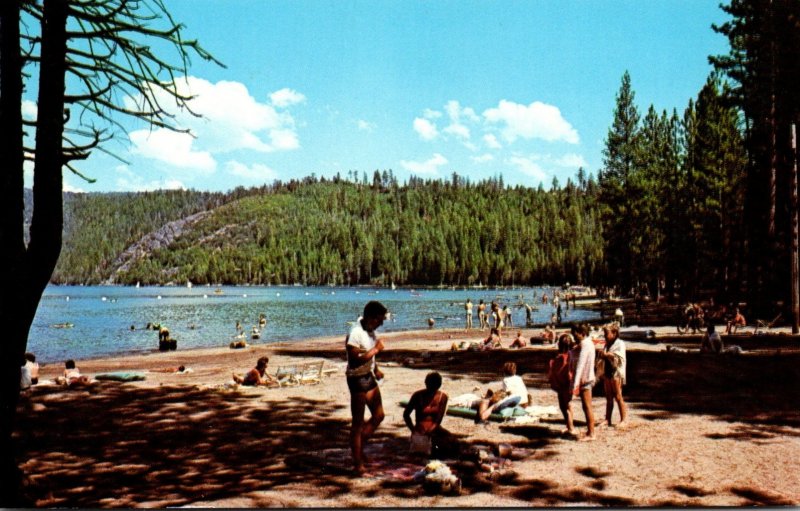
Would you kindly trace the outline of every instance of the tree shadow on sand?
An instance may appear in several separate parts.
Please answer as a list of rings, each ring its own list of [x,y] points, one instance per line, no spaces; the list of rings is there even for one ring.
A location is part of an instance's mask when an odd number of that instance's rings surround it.
[[[22,470],[29,476],[27,492],[39,507],[169,507],[231,499],[249,498],[253,505],[267,505],[261,492],[285,489],[295,484],[314,484],[316,497],[335,499],[344,495],[365,502],[380,489],[398,497],[415,498],[424,492],[411,476],[428,461],[408,455],[408,436],[379,430],[366,449],[378,465],[375,485],[358,485],[353,477],[348,442],[350,422],[334,414],[347,405],[307,399],[262,400],[264,393],[278,390],[243,392],[183,386],[144,387],[101,382],[88,389],[66,390],[54,387],[38,387],[29,401],[21,404],[16,436]],[[452,459],[447,461],[463,481],[463,494],[500,491],[507,492],[515,488],[515,474],[491,478],[469,459]],[[527,439],[523,433],[513,446],[524,457],[547,457],[548,438]],[[476,446],[464,439],[464,452]],[[302,500],[288,505],[303,505]]]
[[[38,496],[38,506],[111,507],[146,505],[161,507],[186,505],[199,500],[212,500],[246,495],[250,492],[275,489],[297,482],[313,481],[334,495],[349,491],[352,479],[345,470],[320,464],[297,471],[287,461],[304,454],[309,446],[320,449],[330,446],[341,446],[349,431],[349,423],[331,416],[341,405],[301,399],[258,402],[260,396],[185,387],[145,388],[100,382],[90,391],[63,390],[40,388],[34,398],[40,406],[21,410],[17,432],[23,470],[30,475],[30,492]]]

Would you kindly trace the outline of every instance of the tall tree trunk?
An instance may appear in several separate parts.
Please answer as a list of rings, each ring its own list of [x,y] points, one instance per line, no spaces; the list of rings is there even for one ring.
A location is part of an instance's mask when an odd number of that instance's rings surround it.
[[[16,309],[17,297],[14,293],[20,288],[25,252],[24,240],[23,175],[23,142],[21,126],[22,64],[20,49],[20,2],[16,0],[0,1],[0,123],[4,134],[0,139],[0,153],[3,159],[3,170],[0,174],[0,189],[4,197],[0,202],[0,310],[0,322],[6,326],[0,348],[0,441],[0,506],[7,507],[26,505],[19,497],[20,474],[17,468],[12,440],[15,414],[19,396],[20,368],[28,334],[12,312]]]
[[[14,128],[3,130],[2,153],[8,166],[3,178],[3,193],[11,197],[8,204],[3,201],[2,239],[3,245],[1,276],[3,286],[0,301],[0,321],[6,327],[0,362],[0,406],[3,412],[0,421],[0,451],[3,455],[0,477],[2,488],[2,506],[15,506],[29,504],[21,500],[21,475],[15,463],[15,452],[12,438],[16,408],[19,398],[20,369],[30,329],[42,294],[51,276],[61,250],[61,234],[63,225],[61,168],[63,163],[62,138],[64,125],[63,112],[65,88],[67,0],[45,0],[44,7],[39,94],[34,170],[34,208],[27,251],[24,245],[23,228],[23,181],[21,117],[22,72],[19,41],[20,1],[3,0],[2,7],[0,61],[0,80],[2,87],[2,126]]]
[[[799,253],[800,235],[798,203],[798,165],[797,142],[797,123],[795,122],[791,128],[792,138],[791,150],[792,168],[791,191],[790,218],[791,222],[790,256],[791,260],[791,289],[792,333],[796,334],[800,332],[800,266]]]

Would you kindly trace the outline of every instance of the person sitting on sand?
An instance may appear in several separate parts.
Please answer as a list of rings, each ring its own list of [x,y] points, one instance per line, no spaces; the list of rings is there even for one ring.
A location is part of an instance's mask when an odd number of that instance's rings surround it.
[[[65,362],[65,370],[63,374],[63,381],[69,387],[90,385],[91,381],[89,377],[81,374],[75,363],[71,358]]]
[[[574,354],[572,349],[576,346],[572,334],[564,333],[559,338],[558,345],[558,354],[549,363],[548,374],[548,378],[551,388],[557,392],[559,407],[565,420],[566,428],[565,433],[572,436],[576,436],[573,423],[573,417],[571,408],[573,375],[572,371]]]
[[[518,406],[526,406],[530,403],[530,398],[524,382],[521,377],[516,374],[517,370],[517,365],[513,362],[506,362],[503,366],[502,370],[503,378],[500,392],[491,391],[487,392],[487,397],[480,402],[478,406],[478,411],[475,422],[478,423],[485,422],[492,413],[498,412],[506,408]],[[498,393],[502,398],[497,400]]]
[[[713,323],[709,323],[707,327],[707,331],[704,335],[701,341],[700,352],[703,353],[709,353],[718,354],[723,352],[724,348],[723,342],[719,333],[715,331],[715,326]]]
[[[233,379],[236,383],[247,386],[264,386],[277,383],[275,379],[266,372],[267,367],[269,360],[267,356],[262,356],[257,361],[256,367],[252,368],[243,378],[234,373],[233,375]]]
[[[28,372],[30,376],[31,384],[36,385],[39,380],[40,365],[36,362],[36,358],[34,354],[27,351],[24,356],[25,360],[25,367],[27,367]]]
[[[733,319],[727,322],[726,334],[735,333],[738,328],[746,326],[746,322],[745,318],[741,313],[738,307],[735,310],[735,314]]]
[[[525,346],[525,342],[522,336],[522,331],[518,331],[516,338],[514,340],[510,346],[510,348],[522,348]]]
[[[543,331],[541,335],[544,344],[550,344],[554,342],[556,333],[554,328],[548,324]]]
[[[482,347],[483,350],[486,350],[498,348],[502,348],[500,330],[497,328],[492,328],[488,337],[483,340]]]
[[[454,442],[453,435],[440,425],[447,410],[448,395],[440,390],[442,383],[442,376],[437,372],[430,372],[425,379],[425,389],[414,392],[405,408],[403,415],[404,422],[411,432],[413,443],[415,435],[422,435],[430,438],[431,454],[440,454],[452,451]],[[416,415],[413,423],[411,417],[412,412]]]

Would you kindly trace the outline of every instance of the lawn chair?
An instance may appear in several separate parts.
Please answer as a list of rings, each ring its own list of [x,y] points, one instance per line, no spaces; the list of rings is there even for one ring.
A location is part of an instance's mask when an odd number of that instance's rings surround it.
[[[781,317],[782,313],[779,313],[773,320],[769,321],[761,320],[757,320],[754,332],[754,335],[758,333],[759,329],[761,329],[765,331],[769,331]]]
[[[310,384],[316,384],[321,383],[323,373],[324,361],[319,361],[309,363],[281,366],[277,370],[275,376],[279,386],[283,387]]]

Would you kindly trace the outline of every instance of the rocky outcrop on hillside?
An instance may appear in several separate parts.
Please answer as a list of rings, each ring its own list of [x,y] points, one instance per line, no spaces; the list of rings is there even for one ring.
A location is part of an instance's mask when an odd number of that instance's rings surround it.
[[[148,254],[156,250],[167,247],[198,222],[211,213],[208,211],[204,211],[166,224],[159,229],[146,235],[122,252],[112,264],[113,269],[109,277],[104,283],[110,285],[115,284],[119,274],[128,270],[137,261],[148,256]]]

